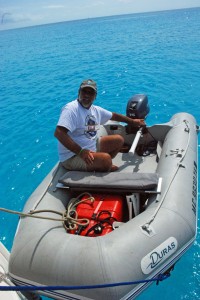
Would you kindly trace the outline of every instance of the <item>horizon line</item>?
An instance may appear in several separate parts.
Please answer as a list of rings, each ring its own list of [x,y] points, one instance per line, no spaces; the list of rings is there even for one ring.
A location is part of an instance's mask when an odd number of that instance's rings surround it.
[[[145,11],[129,13],[118,14],[108,15],[93,17],[86,17],[78,19],[65,20],[61,21],[51,22],[36,24],[29,25],[12,28],[1,28],[1,25],[0,27],[0,31],[14,30],[19,29],[31,28],[32,27],[43,26],[57,24],[69,22],[75,22],[87,20],[91,20],[103,18],[107,18],[125,16],[139,14],[148,14],[155,13],[172,11],[181,10],[196,9],[200,9],[200,7],[186,7],[182,8],[178,8],[168,9],[159,10]],[[8,26],[10,25],[8,24],[7,24]],[[13,24],[15,23],[10,23]]]

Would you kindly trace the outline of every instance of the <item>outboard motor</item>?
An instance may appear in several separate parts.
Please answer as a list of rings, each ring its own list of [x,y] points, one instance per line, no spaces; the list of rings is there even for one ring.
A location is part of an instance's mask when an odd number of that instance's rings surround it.
[[[130,98],[130,99],[127,104],[126,111],[126,115],[131,118],[134,119],[145,119],[150,110],[148,102],[148,98],[146,95],[142,94],[137,94]],[[126,128],[126,133],[128,134],[133,133],[137,133],[138,129],[138,128],[135,127],[135,128],[129,125],[127,125]],[[145,132],[145,128],[143,128],[143,132]]]
[[[133,119],[145,119],[150,110],[148,103],[148,98],[146,95],[142,94],[137,94],[130,98],[130,99],[127,104],[126,113],[127,116]]]

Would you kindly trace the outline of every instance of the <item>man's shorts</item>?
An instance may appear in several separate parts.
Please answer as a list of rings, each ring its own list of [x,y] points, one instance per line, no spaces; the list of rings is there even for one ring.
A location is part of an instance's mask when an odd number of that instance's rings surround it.
[[[75,155],[68,159],[60,163],[68,170],[72,170],[83,171],[87,171],[87,165],[84,160],[79,157],[78,155]],[[100,150],[100,138],[98,138],[96,142],[96,152],[99,152]]]
[[[63,162],[60,163],[68,170],[86,171],[87,171],[87,166],[84,160],[79,157],[81,156],[75,155],[73,156],[67,160],[66,160]]]

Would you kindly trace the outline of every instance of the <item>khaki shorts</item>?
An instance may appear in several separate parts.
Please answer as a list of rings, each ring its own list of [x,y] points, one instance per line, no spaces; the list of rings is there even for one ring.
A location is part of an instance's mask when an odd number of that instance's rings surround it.
[[[75,155],[73,156],[67,160],[60,163],[68,170],[72,170],[83,171],[87,171],[87,164],[77,155]],[[100,138],[97,138],[96,145],[96,151],[99,152],[100,150]]]
[[[82,159],[77,155],[75,155],[73,156],[67,160],[63,162],[60,163],[68,170],[86,171],[87,171],[87,166],[83,159]]]

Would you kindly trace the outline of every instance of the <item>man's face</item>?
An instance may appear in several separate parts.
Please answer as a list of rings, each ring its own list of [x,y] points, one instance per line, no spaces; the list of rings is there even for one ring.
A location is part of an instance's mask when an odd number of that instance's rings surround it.
[[[79,101],[83,107],[89,109],[96,97],[96,93],[93,89],[89,87],[85,87],[85,88],[80,89],[79,94]]]

